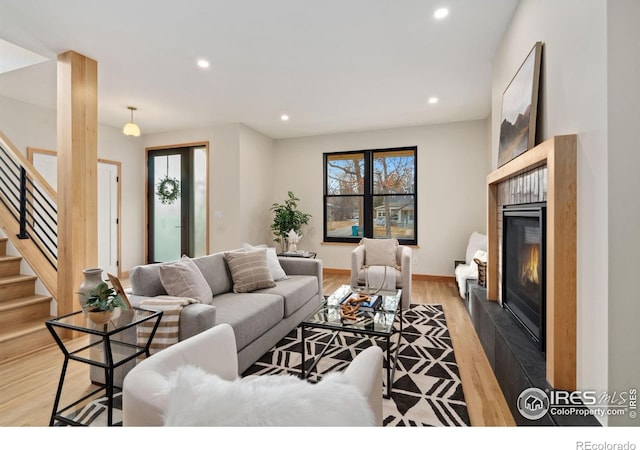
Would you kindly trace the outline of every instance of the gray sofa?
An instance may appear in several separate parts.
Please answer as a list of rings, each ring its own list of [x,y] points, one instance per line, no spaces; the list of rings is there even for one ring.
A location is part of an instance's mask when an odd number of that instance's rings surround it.
[[[234,293],[232,278],[224,257],[224,252],[221,252],[193,259],[211,288],[213,295],[211,304],[196,303],[183,307],[180,316],[180,341],[190,337],[221,323],[231,324],[235,335],[238,357],[238,371],[242,373],[292,330],[322,302],[322,260],[290,257],[278,257],[280,264],[287,275],[287,279],[276,281],[276,286],[247,293]],[[139,306],[140,302],[147,298],[167,294],[161,282],[158,264],[136,266],[129,273],[131,285],[129,298],[133,306]]]

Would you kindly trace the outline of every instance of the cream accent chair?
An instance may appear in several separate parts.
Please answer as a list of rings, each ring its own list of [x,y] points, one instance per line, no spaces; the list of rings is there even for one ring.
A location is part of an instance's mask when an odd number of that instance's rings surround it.
[[[394,263],[395,267],[393,274],[395,278],[395,287],[402,290],[402,309],[408,309],[411,302],[412,276],[412,251],[411,247],[403,245],[399,245],[397,239],[369,239],[365,238],[361,242],[351,253],[351,286],[364,286],[366,273],[365,268],[374,265],[384,265],[376,263],[382,262],[389,266]],[[373,248],[376,254],[375,259],[367,258],[367,247]],[[386,248],[393,249],[393,254],[388,254],[385,259],[385,255],[380,253]]]
[[[228,324],[220,324],[214,327],[162,350],[141,362],[127,374],[124,380],[123,391],[123,426],[163,426],[168,392],[169,378],[178,367],[189,365],[195,366],[211,374],[215,374],[223,379],[232,381],[238,378],[238,359],[233,328]],[[377,425],[382,426],[382,389],[383,354],[380,347],[372,346],[357,355],[345,371],[347,377],[367,399],[375,418]]]

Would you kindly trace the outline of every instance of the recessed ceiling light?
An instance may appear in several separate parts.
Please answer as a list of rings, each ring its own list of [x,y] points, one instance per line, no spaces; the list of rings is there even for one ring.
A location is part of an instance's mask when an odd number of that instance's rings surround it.
[[[281,118],[282,121],[287,121],[289,120],[289,116],[286,114],[282,114],[280,118]]]
[[[438,98],[436,97],[431,97],[428,99],[428,103],[430,104],[434,104],[438,103]]]
[[[204,69],[209,68],[210,64],[209,61],[208,61],[204,59],[199,59],[197,62],[198,67],[202,68]]]
[[[438,8],[434,13],[434,17],[437,19],[442,19],[446,17],[449,13],[449,10],[446,8]]]

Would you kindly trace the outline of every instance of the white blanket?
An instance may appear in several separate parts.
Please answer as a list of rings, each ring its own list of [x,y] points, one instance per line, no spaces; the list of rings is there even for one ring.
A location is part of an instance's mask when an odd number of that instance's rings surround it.
[[[365,276],[368,281],[369,290],[394,290],[396,287],[396,275],[394,267],[386,266],[370,266],[365,269]]]
[[[267,426],[290,427],[298,426],[309,427],[331,426],[339,427],[371,426],[375,424],[375,418],[366,398],[343,372],[333,372],[323,377],[318,383],[312,384],[293,375],[268,375],[244,378],[228,381],[193,366],[186,365],[177,368],[169,382],[165,420],[164,426],[199,426],[250,427]]]

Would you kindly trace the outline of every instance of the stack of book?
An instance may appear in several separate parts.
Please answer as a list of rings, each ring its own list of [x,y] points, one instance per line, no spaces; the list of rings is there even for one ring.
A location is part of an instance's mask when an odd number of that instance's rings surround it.
[[[381,303],[382,299],[380,295],[369,295],[367,300],[361,302],[360,305],[359,310],[364,311],[374,311],[378,309]],[[358,293],[352,293],[345,297],[342,303],[349,301],[356,300],[358,299]]]

